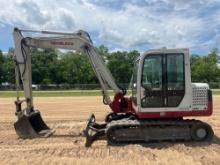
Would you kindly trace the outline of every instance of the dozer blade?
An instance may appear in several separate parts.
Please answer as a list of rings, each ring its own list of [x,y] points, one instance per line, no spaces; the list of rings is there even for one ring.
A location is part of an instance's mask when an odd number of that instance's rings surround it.
[[[23,115],[14,123],[14,127],[17,134],[20,138],[29,138],[44,137],[48,137],[54,133],[55,131],[56,130],[51,130],[45,123],[43,120],[39,111],[34,111],[36,112],[33,112],[29,115]]]
[[[86,147],[90,147],[94,141],[100,139],[98,140],[104,139],[105,135],[105,133],[106,123],[104,123],[100,124],[96,123],[96,120],[94,114],[92,114],[88,120],[86,126],[86,127],[83,131],[84,136],[86,137],[86,141],[85,145]]]

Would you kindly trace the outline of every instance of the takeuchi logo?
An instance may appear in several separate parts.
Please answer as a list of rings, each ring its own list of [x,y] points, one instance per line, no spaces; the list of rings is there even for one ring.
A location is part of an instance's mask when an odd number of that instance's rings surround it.
[[[70,45],[71,46],[75,44],[73,42],[59,41],[51,41],[51,44],[54,45]]]

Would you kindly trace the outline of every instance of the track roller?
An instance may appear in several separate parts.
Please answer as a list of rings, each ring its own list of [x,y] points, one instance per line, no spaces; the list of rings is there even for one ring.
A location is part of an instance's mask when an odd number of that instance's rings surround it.
[[[208,124],[202,122],[197,124],[196,124],[191,127],[190,131],[192,140],[197,141],[203,141],[210,142],[212,140],[214,133],[212,129]]]

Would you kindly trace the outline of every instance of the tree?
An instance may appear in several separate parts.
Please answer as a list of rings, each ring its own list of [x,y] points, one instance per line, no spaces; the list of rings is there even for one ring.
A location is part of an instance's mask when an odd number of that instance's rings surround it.
[[[131,51],[127,54],[128,58],[127,56],[128,60],[129,71],[128,74],[129,72],[129,77],[131,77],[133,72],[134,64],[135,60],[137,60],[137,57],[141,55],[140,54],[137,50],[132,50],[134,51]]]
[[[78,52],[66,52],[60,60],[59,64],[59,68],[61,71],[63,75],[63,78],[64,82],[71,84],[84,84],[93,83],[97,83],[97,79],[87,57]]]
[[[130,82],[133,70],[134,61],[139,55],[138,51],[125,52],[121,52],[117,51],[118,52],[110,53],[112,54],[107,57],[108,61],[107,65],[114,77],[117,83],[128,83]]]
[[[97,50],[99,54],[100,55],[105,58],[108,56],[109,56],[109,52],[108,48],[103,45],[102,45],[98,47]]]
[[[7,55],[4,56],[4,62],[2,66],[3,66],[3,81],[6,82],[13,84],[15,83],[15,63],[13,59],[14,49],[12,48],[10,48]]]
[[[217,61],[217,55],[218,51],[217,49],[213,49],[208,55],[203,57],[196,55],[191,56],[190,62],[191,60],[191,65],[192,81],[195,82],[204,82],[208,83],[213,82],[220,82],[220,70],[217,65],[216,63]]]
[[[0,51],[0,86],[3,81],[4,83],[4,74],[3,69],[4,57],[1,50]]]
[[[209,58],[212,63],[213,61],[213,64],[216,64],[217,63],[217,59],[218,55],[219,52],[217,48],[213,48],[208,55]]]
[[[33,83],[36,84],[46,84],[55,83],[59,83],[60,78],[58,77],[57,76],[58,68],[57,70],[58,61],[57,54],[57,50],[53,49],[38,49],[34,48],[33,50],[32,48],[32,75]]]
[[[97,79],[89,61],[88,57],[84,55],[79,52],[68,52],[62,53],[55,49],[40,49],[32,48],[32,78],[34,84],[83,84],[98,83]],[[102,45],[96,49],[96,50],[101,56],[110,70],[117,83],[121,84],[125,84],[129,83],[133,72],[133,68],[134,62],[139,55],[139,52],[135,50],[130,52],[124,51],[125,52],[119,51],[110,53],[107,47]],[[217,49],[212,49],[207,56],[192,55],[190,58],[191,68],[192,82],[205,82],[209,83],[213,82],[220,83],[220,70],[216,64],[218,51]],[[15,65],[13,58],[14,49],[10,48],[7,55],[3,55],[0,50],[0,83],[5,82],[14,83],[15,81],[14,71]]]

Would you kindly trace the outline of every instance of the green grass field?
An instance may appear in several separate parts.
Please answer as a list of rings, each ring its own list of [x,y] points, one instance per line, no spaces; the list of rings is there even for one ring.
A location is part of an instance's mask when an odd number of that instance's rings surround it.
[[[213,95],[220,95],[220,90],[216,91],[213,91]]]
[[[38,97],[61,97],[80,96],[101,96],[101,91],[99,90],[65,90],[63,91],[33,91],[33,96]],[[16,92],[14,91],[0,91],[0,97],[16,97]],[[220,90],[213,90],[213,95],[220,95]],[[24,93],[22,92],[20,92],[20,96],[24,96]],[[113,96],[113,91],[109,91],[111,96],[112,94]],[[128,91],[128,95],[131,95],[131,91]]]
[[[61,97],[78,96],[76,97],[81,96],[101,96],[101,91],[99,90],[66,90],[64,91],[33,91],[33,96],[38,97]],[[0,97],[16,97],[16,92],[14,91],[0,91]],[[24,96],[24,93],[22,92],[20,92],[20,96]],[[110,91],[110,95],[113,95],[113,91]]]

